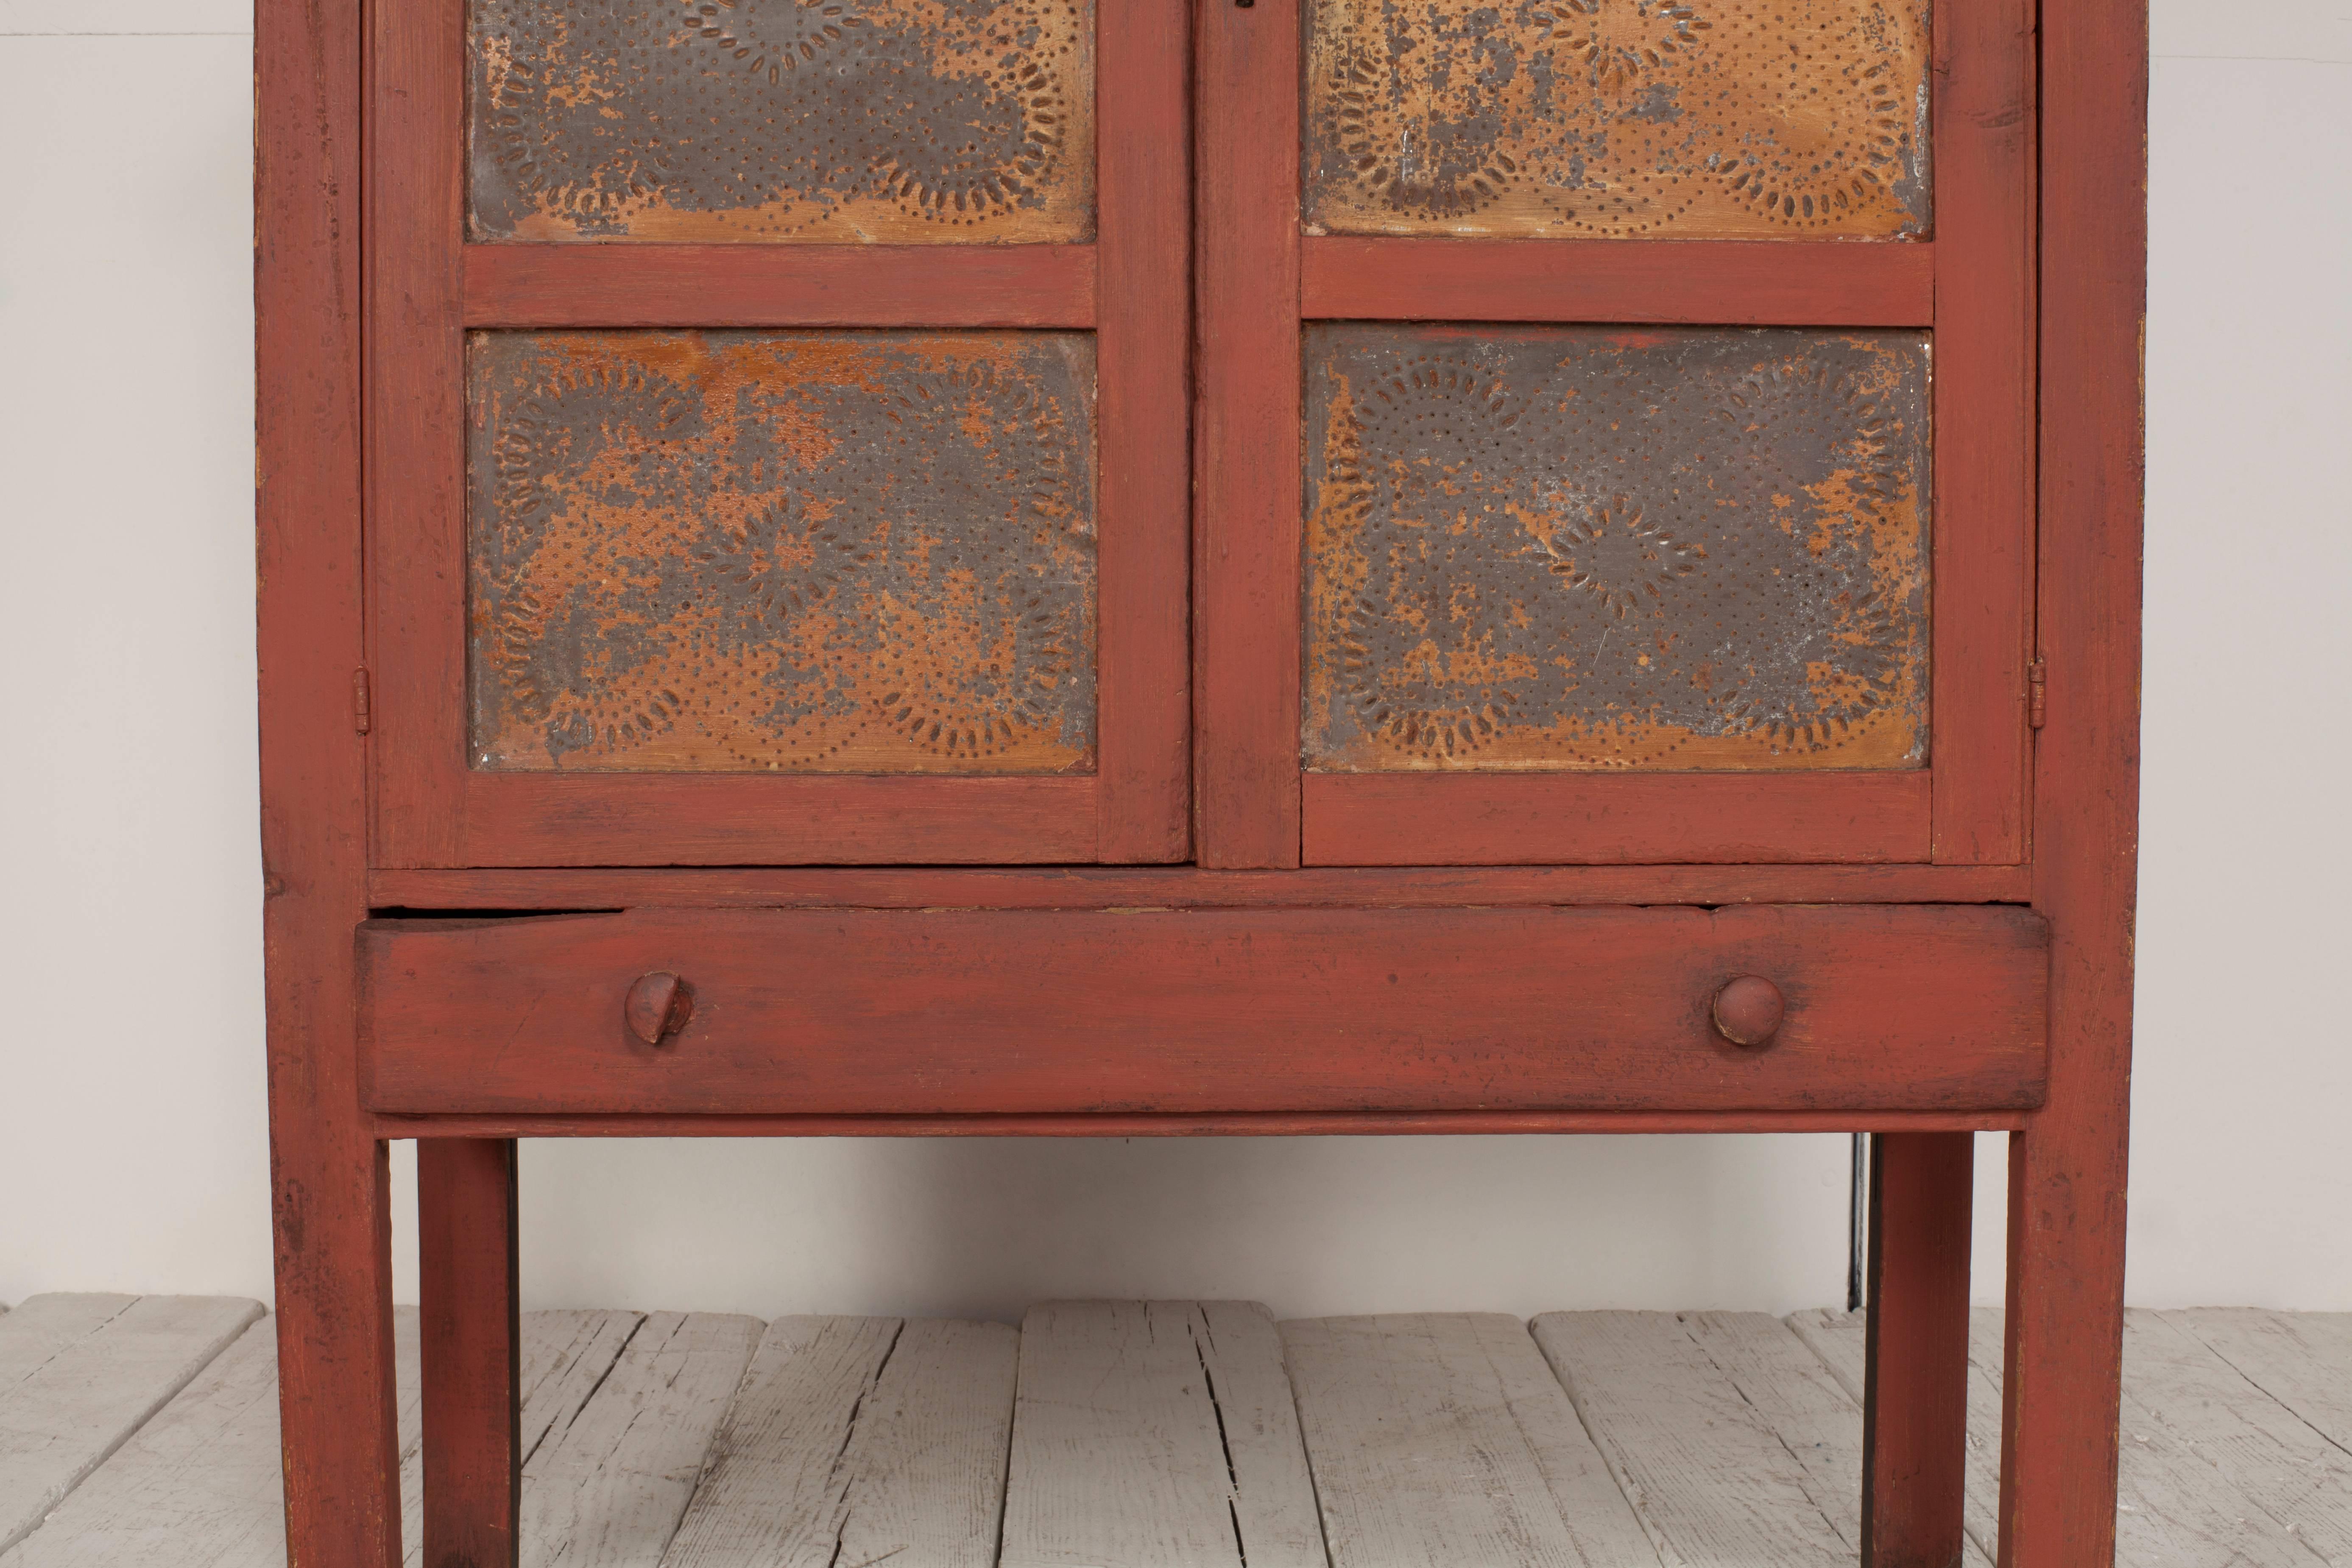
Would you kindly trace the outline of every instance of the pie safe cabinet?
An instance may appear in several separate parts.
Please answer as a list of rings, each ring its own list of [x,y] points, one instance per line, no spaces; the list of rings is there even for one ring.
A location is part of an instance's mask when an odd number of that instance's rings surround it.
[[[1876,1132],[1864,1557],[1941,1568],[1959,1558],[1971,1134],[2011,1134],[2001,1557],[2014,1568],[2111,1557],[2135,844],[2145,47],[2144,0],[258,0],[259,622],[272,1101],[289,1530],[299,1565],[398,1563],[384,1147],[419,1139],[428,1565],[511,1563],[516,1500],[514,1140],[522,1136],[1867,1131]]]

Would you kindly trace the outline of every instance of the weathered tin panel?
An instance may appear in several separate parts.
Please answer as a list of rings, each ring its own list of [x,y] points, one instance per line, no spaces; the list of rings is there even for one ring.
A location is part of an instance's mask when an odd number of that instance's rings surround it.
[[[469,17],[471,232],[475,239],[943,243],[1082,241],[1093,231],[1093,0],[472,0]]]
[[[1906,768],[1923,765],[1928,740],[1928,347],[1924,333],[1766,330],[1457,329],[1350,324],[1310,327],[1307,345],[1307,654],[1303,756],[1317,770]]]
[[[1616,237],[1895,237],[1922,234],[1929,225],[1927,134],[1929,0],[1521,0],[1503,6],[1475,0],[1312,0],[1305,102],[1305,216],[1309,232]]]
[[[1094,364],[1089,334],[1034,332],[476,332],[469,344],[470,760],[483,769],[1009,773],[1090,770],[1095,744]]]

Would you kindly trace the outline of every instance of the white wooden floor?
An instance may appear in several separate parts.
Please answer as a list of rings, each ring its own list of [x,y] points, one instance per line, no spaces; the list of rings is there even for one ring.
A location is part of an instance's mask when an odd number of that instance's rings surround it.
[[[1022,1324],[598,1311],[538,1312],[525,1318],[525,1563],[531,1568],[1803,1568],[1853,1561],[1857,1544],[1862,1320],[1841,1313],[1581,1313],[1338,1318],[1279,1322],[1251,1303],[1051,1302]],[[273,1567],[281,1564],[273,1324],[254,1302],[219,1299],[53,1294],[0,1316],[0,1568]],[[2128,1568],[2352,1568],[2352,1316],[2210,1310],[2132,1313],[2127,1330],[2120,1560]],[[1979,1313],[1973,1352],[1968,1562],[1991,1561],[1999,1388],[1999,1316]],[[403,1313],[399,1352],[411,1562],[416,1561],[414,1319]]]

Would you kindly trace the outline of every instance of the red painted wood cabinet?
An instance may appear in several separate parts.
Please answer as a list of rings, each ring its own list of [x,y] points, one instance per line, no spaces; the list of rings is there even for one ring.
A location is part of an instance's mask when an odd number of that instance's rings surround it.
[[[1958,1555],[1970,1134],[2012,1133],[2003,1558],[2016,1568],[2111,1556],[2135,822],[2145,14],[2135,0],[1553,0],[1503,12],[1465,0],[993,0],[945,9],[889,0],[261,0],[257,15],[260,625],[271,1072],[290,1537],[297,1563],[396,1563],[384,1143],[422,1140],[428,1563],[511,1562],[515,1503],[513,1138],[570,1133],[1876,1131],[1866,1558],[1946,1565]]]

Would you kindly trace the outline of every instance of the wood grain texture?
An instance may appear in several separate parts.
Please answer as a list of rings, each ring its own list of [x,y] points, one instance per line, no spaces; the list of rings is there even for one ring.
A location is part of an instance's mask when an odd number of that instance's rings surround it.
[[[2000,1452],[2000,1367],[1979,1365],[1972,1353],[1969,1366],[1967,1444],[1964,1466],[1965,1502],[1963,1515],[1970,1562],[1991,1562],[1997,1558]],[[1832,1308],[1798,1312],[1785,1321],[1823,1363],[1859,1410],[1867,1392],[1866,1312],[1848,1313]]]
[[[573,1412],[552,1418],[525,1463],[520,1563],[527,1568],[645,1568],[660,1562],[693,1495],[702,1461],[761,1333],[757,1320],[734,1315],[654,1312],[638,1321],[605,1375],[585,1388]]]
[[[1100,801],[1096,857],[1107,862],[1169,862],[1188,858],[1191,828],[1190,465],[1192,190],[1188,79],[1180,65],[1189,49],[1190,8],[1181,0],[1096,0],[1099,14],[1099,250],[1105,280],[1097,346],[1100,369],[1098,584],[1101,634],[1097,647]]]
[[[669,907],[1021,908],[1461,907],[1786,903],[2021,903],[2031,887],[2024,868],[1868,865],[1627,866],[1606,867],[1322,868],[1288,872],[1211,871],[1190,868],[894,869],[890,868],[379,870],[371,877],[371,902],[384,910],[580,910]]]
[[[393,1111],[877,1114],[1082,1111],[1288,1111],[1387,1110],[1956,1110],[2032,1107],[2042,1076],[2043,937],[2033,916],[2007,909],[1083,912],[689,911],[477,921],[375,921],[363,931],[372,1107]],[[1748,1052],[1727,1042],[1708,1016],[1716,991],[1741,973],[1771,977],[1790,1001],[1773,1046]],[[696,994],[694,1022],[659,1047],[646,1047],[622,1022],[626,987],[653,970],[679,973]]]
[[[1933,1112],[1864,1110],[1841,1112],[1740,1111],[1297,1112],[1192,1114],[1075,1112],[1071,1113],[875,1116],[697,1113],[386,1114],[373,1118],[375,1129],[385,1138],[439,1136],[590,1137],[1094,1137],[1473,1135],[1582,1133],[1610,1135],[1701,1132],[2007,1131],[2021,1127],[2031,1111]]]
[[[1517,1568],[1627,1568],[1657,1556],[1605,1462],[1518,1319],[1492,1314],[1425,1314],[1292,1321],[1281,1327],[1333,1568],[1433,1568],[1460,1563],[1509,1563]]]
[[[123,1568],[166,1554],[176,1568],[278,1568],[285,1560],[274,1324],[266,1319],[248,1327],[12,1549],[0,1550],[0,1568]],[[36,1312],[58,1297],[35,1297],[22,1310]],[[0,1319],[0,1358],[14,1347]]]
[[[2143,453],[2141,363],[2146,293],[2147,7],[2144,0],[2089,0],[2043,9],[2040,20],[2041,144],[2064,152],[2041,168],[2039,646],[2051,668],[2045,722],[2033,745],[2034,905],[2053,922],[2051,1104],[2011,1144],[2007,1376],[2004,1383],[2002,1568],[2050,1568],[2106,1559],[2112,1543],[2126,1219],[2138,789]]]
[[[1933,770],[1915,772],[1753,775],[1308,774],[1304,778],[1305,860],[1316,866],[1843,862],[1904,862],[1927,858]]]
[[[2178,1334],[2164,1314],[2133,1311],[2125,1327],[2119,1486],[2115,1560],[2125,1568],[2222,1568],[2229,1564],[2313,1567],[2345,1558],[2327,1542],[2343,1541],[2348,1512],[2341,1451],[2275,1401],[2255,1394],[2240,1371]],[[2002,1421],[2002,1313],[1979,1308],[1970,1314],[1967,1466],[1969,1536],[1979,1550],[1995,1549]],[[1864,1314],[1801,1312],[1790,1321],[1852,1393],[1861,1387],[1865,1331]]]
[[[2026,667],[2031,658],[2032,582],[2036,120],[2033,0],[1938,0],[1934,8],[1935,89],[1932,97],[1938,264],[1936,274],[1935,485],[1939,528],[1935,546],[1933,695],[1937,757],[1933,858],[1941,863],[2016,863],[2025,857]]]
[[[908,1568],[992,1568],[1003,1505],[1018,1351],[1018,1333],[1004,1325],[924,1320],[793,1317],[771,1323],[712,1444],[695,1498],[663,1561],[674,1568],[730,1568],[752,1562],[784,1568],[829,1568],[836,1563],[890,1563]]]
[[[422,1391],[423,1562],[430,1568],[510,1568],[516,1560],[522,1451],[520,1443],[521,1351],[515,1142],[511,1139],[423,1140],[417,1151],[417,1239]]]
[[[55,1509],[39,1529],[0,1556],[0,1568],[128,1568],[128,1564],[168,1560],[178,1568],[278,1568],[285,1563],[283,1498],[279,1458],[274,1324],[268,1321],[256,1323]]]
[[[442,813],[463,831],[441,848],[427,848],[394,836],[385,839],[383,864],[619,867],[641,865],[997,865],[1085,863],[1095,854],[1099,784],[1094,777],[769,776],[478,774],[450,769],[463,788],[420,810]]]
[[[1659,1312],[1548,1313],[1533,1321],[1533,1333],[1668,1566],[1769,1562],[1779,1568],[1850,1563],[1855,1548],[1831,1523],[1831,1502],[1746,1395],[1675,1314]]]
[[[257,0],[254,12],[257,611],[260,813],[268,1101],[287,1540],[299,1568],[391,1568],[399,1556],[398,1464],[390,1289],[388,1163],[357,1114],[351,931],[364,916],[368,834],[366,752],[352,720],[352,672],[365,666],[362,541],[362,52],[366,38],[361,7],[336,0]]]
[[[1948,1568],[1963,1554],[1973,1144],[1971,1133],[1879,1135],[1872,1140],[1868,1246],[1869,1302],[1861,1539],[1864,1568]]]
[[[2147,1389],[2139,1387],[2143,1339],[2134,1313],[2124,1327],[2119,1389],[2118,1500],[2113,1513],[2116,1561],[2126,1568],[2311,1568],[2322,1559],[2294,1528],[2270,1515],[2212,1461],[2192,1403],[2181,1411],[2187,1421],[2178,1426],[2159,1415],[2167,1404],[2178,1405],[2190,1378],[2158,1356],[2151,1359]],[[2002,1312],[1981,1308],[1970,1315],[1970,1354],[1975,1364],[1990,1372],[2004,1355]],[[2227,1372],[2208,1363],[2199,1370],[2207,1379]]]
[[[1602,322],[1895,327],[1932,324],[1937,250],[1933,241],[1874,246],[1797,241],[1647,240],[1633,246],[1608,240],[1550,239],[1536,246],[1515,240],[1310,236],[1302,240],[1301,315],[1309,320]]]
[[[2215,1308],[2162,1313],[2160,1318],[2196,1338],[2270,1397],[2292,1408],[2300,1418],[2338,1447],[2352,1454],[2352,1313],[2282,1313],[2252,1309]]]
[[[2327,1564],[2352,1563],[2352,1453],[2326,1414],[2352,1381],[2352,1338],[2338,1345],[2335,1357],[2294,1358],[2290,1380],[2252,1375],[2228,1352],[2234,1350],[2261,1367],[2294,1339],[2320,1338],[2307,1316],[2226,1310],[2180,1313],[2132,1310],[2125,1317],[2124,1473],[2130,1476],[2136,1453],[2162,1445],[2209,1466],[2218,1484],[2210,1493],[2221,1540],[2255,1559],[2265,1554],[2240,1544],[2249,1536],[2284,1546],[2288,1538]]]
[[[537,1450],[553,1428],[576,1417],[590,1394],[609,1373],[620,1351],[641,1320],[640,1314],[626,1311],[559,1310],[525,1313],[520,1321],[519,1450],[527,1457]],[[424,1562],[424,1484],[422,1313],[415,1307],[396,1310],[395,1340],[400,1404],[404,1562],[406,1568],[420,1568]],[[529,1552],[526,1538],[517,1552]]]
[[[16,1351],[0,1350],[0,1372],[16,1374],[0,1387],[0,1551],[32,1533],[53,1508],[262,1315],[260,1304],[239,1298],[143,1296],[112,1310],[113,1298],[72,1298],[48,1309],[39,1297],[0,1321],[0,1347],[17,1341]]]
[[[1262,0],[1249,6],[1205,5],[1195,8],[1195,304],[1199,323],[1194,396],[1194,810],[1196,858],[1206,868],[1284,868],[1299,865],[1298,738],[1300,659],[1299,251],[1297,175],[1288,150],[1299,146],[1300,0]]]
[[[1809,1492],[1843,1541],[1858,1549],[1863,1531],[1861,1478],[1864,1474],[1864,1435],[1860,1356],[1853,1366],[1854,1385],[1850,1389],[1808,1341],[1793,1331],[1793,1325],[1760,1313],[1709,1311],[1679,1314],[1685,1331],[1780,1440],[1805,1472]],[[1957,1561],[1974,1565],[1989,1564],[1992,1558],[1971,1539],[1964,1540]]]
[[[1005,1568],[1202,1568],[1247,1563],[1258,1568],[1323,1568],[1326,1559],[1278,1332],[1265,1309],[1249,1303],[1063,1302],[1033,1307],[1024,1318],[1000,1563]]]
[[[55,1292],[26,1298],[0,1323],[0,1400],[8,1396],[19,1384],[86,1340],[139,1300],[136,1294],[107,1292]]]
[[[1097,247],[1091,245],[776,247],[638,245],[629,246],[467,245],[462,249],[464,323],[470,328],[562,328],[818,326],[1091,329],[1097,325]]]

